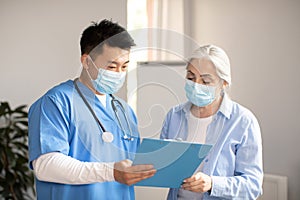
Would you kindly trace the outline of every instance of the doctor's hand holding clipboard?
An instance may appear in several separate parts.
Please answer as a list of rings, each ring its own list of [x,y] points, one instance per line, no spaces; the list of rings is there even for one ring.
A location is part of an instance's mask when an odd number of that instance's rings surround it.
[[[132,166],[132,161],[128,160],[124,160],[114,164],[114,176],[116,181],[127,185],[132,185],[145,179],[152,177],[156,172],[156,171],[153,167],[153,165],[138,165]]]

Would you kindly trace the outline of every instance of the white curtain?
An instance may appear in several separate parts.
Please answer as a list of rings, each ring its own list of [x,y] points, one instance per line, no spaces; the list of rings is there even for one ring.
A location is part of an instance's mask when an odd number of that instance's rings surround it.
[[[181,55],[175,55],[183,49],[183,41],[180,35],[184,35],[184,18],[183,13],[184,9],[184,0],[147,0],[148,24],[148,28],[155,28],[149,32],[149,45],[152,46],[161,47],[160,49],[149,51],[148,56],[149,60],[178,60]],[[168,51],[173,49],[176,48],[178,52],[174,53]],[[158,29],[160,30],[153,30]]]

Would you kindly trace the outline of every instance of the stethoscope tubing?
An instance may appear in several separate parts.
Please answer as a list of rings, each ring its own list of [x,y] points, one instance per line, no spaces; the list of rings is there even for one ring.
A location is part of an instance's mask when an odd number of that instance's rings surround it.
[[[96,120],[100,127],[102,131],[102,132],[106,132],[105,128],[104,127],[98,118],[88,102],[87,101],[86,99],[80,90],[77,84],[78,78],[74,80],[74,83],[76,84],[74,84],[77,91],[81,97],[85,104],[86,105],[93,116],[95,120]]]
[[[124,133],[124,139],[132,140],[133,139],[131,125],[130,127],[129,121],[124,108],[120,101],[115,98],[111,93],[110,95],[112,99],[111,101],[112,107],[113,109],[119,124],[120,124],[120,126]],[[121,110],[124,115],[126,124],[129,129],[130,133],[130,137],[125,133],[125,129],[122,124],[120,120],[119,113],[118,115],[118,110],[115,104],[116,101],[120,107]]]
[[[127,115],[126,116],[125,110],[122,104],[111,94],[109,94],[112,99],[111,102],[113,110],[116,116],[116,117],[121,129],[122,129],[124,135],[123,137],[124,139],[132,141],[133,140],[132,131],[131,127],[130,126]],[[103,133],[107,132],[103,125],[98,118],[88,102],[82,93],[77,84],[78,79],[77,77],[74,81],[75,88],[84,102],[87,107],[92,115],[93,115],[93,117],[99,125],[101,129],[102,133]],[[130,136],[127,135],[123,126],[121,122],[118,114],[118,110],[115,104],[115,101],[119,104],[120,108],[120,109],[123,113],[125,118],[126,124],[128,127],[130,132]]]

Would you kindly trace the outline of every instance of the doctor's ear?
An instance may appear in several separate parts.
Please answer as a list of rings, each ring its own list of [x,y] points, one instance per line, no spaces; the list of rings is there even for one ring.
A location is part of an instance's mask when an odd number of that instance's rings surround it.
[[[89,58],[88,54],[83,54],[81,57],[81,62],[84,69],[88,69],[89,67]]]

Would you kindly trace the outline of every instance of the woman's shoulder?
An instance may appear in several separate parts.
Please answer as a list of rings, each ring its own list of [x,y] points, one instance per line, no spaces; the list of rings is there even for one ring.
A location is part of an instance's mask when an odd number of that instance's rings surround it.
[[[191,102],[187,101],[188,102],[181,103],[176,105],[172,107],[170,107],[172,108],[168,111],[173,113],[179,112],[183,112],[181,111],[185,112],[189,110],[191,106]]]
[[[175,118],[180,118],[189,112],[191,105],[191,103],[189,102],[185,102],[183,103],[182,103],[175,105],[169,109],[168,113],[166,115],[166,119]]]
[[[243,119],[245,121],[257,121],[257,119],[254,113],[250,108],[243,105],[237,102],[233,101],[233,108],[232,113],[233,117],[237,117]]]

